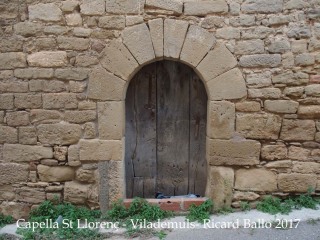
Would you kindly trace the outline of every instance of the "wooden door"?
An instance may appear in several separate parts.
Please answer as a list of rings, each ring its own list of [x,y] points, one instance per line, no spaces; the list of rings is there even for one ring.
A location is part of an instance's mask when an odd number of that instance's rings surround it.
[[[126,100],[126,141],[125,160],[126,182],[126,198],[138,197],[153,198],[156,192],[161,192],[166,195],[183,195],[191,193],[204,195],[206,184],[207,166],[205,156],[207,96],[204,85],[191,68],[181,63],[170,61],[163,61],[150,64],[139,71],[129,85]]]

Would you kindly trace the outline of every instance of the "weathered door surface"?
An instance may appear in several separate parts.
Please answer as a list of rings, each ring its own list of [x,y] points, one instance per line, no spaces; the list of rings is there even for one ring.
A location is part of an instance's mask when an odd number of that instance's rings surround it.
[[[128,88],[126,99],[126,147],[125,158],[126,180],[126,198],[138,197],[153,198],[156,192],[161,192],[166,195],[184,195],[190,193],[204,195],[206,184],[207,166],[205,158],[206,124],[207,97],[204,85],[191,68],[181,63],[170,61],[154,62],[140,70],[132,80]]]

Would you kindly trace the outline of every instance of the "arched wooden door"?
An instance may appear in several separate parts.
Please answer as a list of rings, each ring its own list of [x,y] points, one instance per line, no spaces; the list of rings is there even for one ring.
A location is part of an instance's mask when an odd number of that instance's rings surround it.
[[[183,195],[191,193],[198,194],[203,196],[205,191],[207,175],[207,165],[205,157],[207,102],[207,95],[203,83],[191,68],[181,63],[172,61],[159,61],[146,66],[137,73],[130,83],[127,91],[126,102],[125,164],[126,180],[126,198],[136,197],[153,198],[156,192],[161,192],[166,195]]]

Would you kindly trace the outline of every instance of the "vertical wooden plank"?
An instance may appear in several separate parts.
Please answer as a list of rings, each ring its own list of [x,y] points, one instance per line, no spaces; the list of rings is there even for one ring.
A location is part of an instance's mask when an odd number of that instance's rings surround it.
[[[143,178],[156,178],[156,94],[156,78],[155,65],[151,64],[142,69],[132,80],[128,88],[126,104],[126,154],[125,158],[126,163],[127,185],[127,197],[143,197],[143,190],[136,190],[137,186],[144,188],[143,187]],[[132,182],[137,181],[135,177],[140,177],[139,184],[132,186]],[[133,193],[130,189],[129,188],[133,189]]]
[[[188,67],[180,63],[167,61],[157,62],[157,149],[157,190],[167,195],[178,195],[187,194],[188,186],[189,145],[189,92],[190,88],[188,78],[190,71]]]
[[[134,197],[139,196],[137,197],[142,197],[144,196],[143,191],[143,177],[134,177],[133,186],[133,195]]]
[[[153,198],[155,197],[156,189],[155,191],[156,183],[156,178],[154,177],[150,178],[144,178],[143,189],[144,187],[144,197],[147,198]]]
[[[207,96],[205,88],[203,83],[195,73],[193,73],[190,83],[190,151],[189,174],[189,193],[199,194],[204,197],[207,178],[207,165],[205,153],[206,141],[206,131],[207,109]]]

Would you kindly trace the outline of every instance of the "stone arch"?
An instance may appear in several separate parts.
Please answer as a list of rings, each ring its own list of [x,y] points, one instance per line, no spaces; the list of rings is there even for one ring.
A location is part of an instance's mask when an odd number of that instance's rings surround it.
[[[235,105],[232,100],[246,98],[247,94],[245,81],[238,67],[238,61],[223,43],[218,43],[213,34],[202,28],[182,20],[164,19],[159,18],[137,25],[126,28],[122,33],[122,41],[112,40],[107,44],[100,57],[100,62],[89,75],[88,98],[98,101],[99,135],[100,141],[99,146],[104,145],[108,154],[108,160],[117,160],[123,163],[125,117],[124,112],[124,102],[127,88],[132,77],[144,66],[152,62],[164,59],[180,61],[193,68],[204,83],[208,96],[208,110],[206,154],[209,165],[214,166],[235,164],[233,158],[216,158],[217,150],[214,145],[221,146],[227,144],[227,148],[236,149],[242,146],[227,141],[233,138],[235,130]],[[206,193],[207,197],[213,198],[222,191],[232,193],[233,181],[233,172],[217,167],[208,171],[208,185]],[[210,182],[215,174],[229,175],[230,181],[226,191],[211,186]],[[124,197],[124,183],[118,181],[125,181],[123,177],[119,177],[116,184],[115,197]]]

